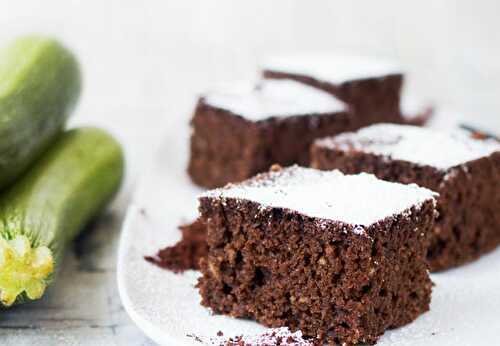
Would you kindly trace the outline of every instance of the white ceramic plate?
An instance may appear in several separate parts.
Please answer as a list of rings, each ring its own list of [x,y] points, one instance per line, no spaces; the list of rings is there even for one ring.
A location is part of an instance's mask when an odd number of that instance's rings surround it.
[[[175,129],[159,151],[150,170],[144,174],[124,224],[119,251],[118,274],[119,291],[126,311],[144,333],[161,345],[199,345],[194,336],[206,341],[215,337],[219,330],[227,337],[236,335],[261,333],[265,328],[253,322],[213,315],[199,304],[200,299],[195,286],[199,273],[192,271],[181,274],[175,274],[152,265],[144,260],[143,256],[153,254],[161,248],[179,241],[180,233],[177,228],[179,224],[193,220],[196,215],[196,196],[201,190],[192,185],[185,173],[187,157],[187,129]],[[436,285],[433,291],[431,310],[407,326],[386,332],[377,345],[454,345],[498,345],[500,328],[500,248],[476,262],[451,271],[431,275]],[[449,121],[437,119],[440,126]]]

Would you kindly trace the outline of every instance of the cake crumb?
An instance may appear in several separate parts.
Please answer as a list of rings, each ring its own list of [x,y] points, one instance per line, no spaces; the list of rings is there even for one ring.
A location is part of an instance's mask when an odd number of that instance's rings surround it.
[[[190,338],[193,338],[196,342],[203,343],[203,342],[197,335],[193,334],[187,334],[186,336]]]
[[[313,346],[314,344],[312,341],[304,339],[301,331],[291,332],[286,326],[281,328],[277,328],[271,329],[261,334],[255,335],[242,335],[230,338],[226,340],[219,340],[221,339],[212,340],[212,345],[221,346],[294,346]]]
[[[273,164],[270,168],[269,170],[272,172],[278,172],[282,170],[283,169],[281,165],[277,164]]]
[[[167,247],[158,251],[156,255],[152,256],[145,256],[144,259],[164,269],[170,270],[175,273],[181,273],[187,270],[199,270],[199,263],[200,259],[206,256],[208,251],[208,247],[206,237],[206,230],[205,226],[199,218],[197,220],[189,224],[178,226],[182,233],[182,238],[179,242],[172,246]]]

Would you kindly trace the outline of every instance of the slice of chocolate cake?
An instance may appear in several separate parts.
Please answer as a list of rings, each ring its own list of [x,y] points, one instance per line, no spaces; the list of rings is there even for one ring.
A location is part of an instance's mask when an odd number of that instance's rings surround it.
[[[353,109],[358,121],[364,126],[379,122],[394,122],[399,123],[403,122],[400,110],[400,96],[403,80],[402,68],[395,63],[370,57],[334,55],[297,55],[271,58],[262,65],[263,74],[265,78],[278,79],[292,79],[328,92],[349,104]]]
[[[284,165],[296,164],[309,165],[309,148],[314,139],[321,137],[359,128],[358,124],[354,123],[346,105],[323,91],[292,81],[272,81],[263,82],[256,87],[234,88],[209,93],[201,97],[192,120],[191,154],[188,171],[193,181],[201,186],[210,187],[222,186],[229,182],[241,181],[263,171],[267,171],[272,164],[277,163]]]
[[[207,192],[199,198],[201,215],[208,228],[209,255],[201,261],[202,274],[198,285],[202,298],[202,303],[216,313],[243,318],[250,318],[271,327],[288,326],[292,331],[301,330],[305,336],[335,344],[374,343],[385,330],[409,323],[429,308],[431,289],[425,258],[427,235],[431,230],[435,216],[435,194],[428,189],[382,181],[369,174],[346,176],[339,171],[327,172],[294,166],[283,170],[278,169],[238,184]]]
[[[494,140],[479,140],[466,131],[443,132],[412,126],[380,124],[364,128],[355,133],[349,133],[316,141],[312,148],[312,166],[321,169],[339,169],[348,174],[363,172],[374,173],[377,177],[390,181],[404,183],[414,183],[438,192],[440,196],[438,200],[439,217],[433,232],[427,257],[432,271],[436,271],[456,266],[477,258],[500,244],[500,143]]]

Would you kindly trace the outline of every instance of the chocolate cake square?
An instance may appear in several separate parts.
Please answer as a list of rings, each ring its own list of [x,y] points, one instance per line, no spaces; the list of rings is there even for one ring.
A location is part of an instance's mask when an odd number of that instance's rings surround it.
[[[318,54],[319,55],[303,54],[304,55],[281,56],[270,58],[262,64],[263,77],[273,79],[288,79],[295,80],[328,92],[342,100],[351,106],[362,127],[379,122],[391,122],[400,123],[404,122],[400,109],[400,97],[403,81],[402,68],[396,63],[382,59],[358,56]]]
[[[193,181],[199,185],[211,188],[222,186],[229,182],[239,182],[260,172],[267,171],[272,164],[290,165],[296,163],[303,165],[309,165],[309,149],[314,139],[321,137],[359,128],[354,122],[346,104],[322,91],[294,81],[280,80],[270,80],[251,87],[233,87],[208,93],[200,98],[192,121],[191,154],[188,171]]]
[[[494,140],[479,140],[468,132],[459,130],[446,132],[412,126],[380,124],[364,128],[358,131],[316,141],[312,148],[312,166],[324,170],[337,169],[349,174],[364,172],[371,173],[384,180],[408,184],[414,183],[439,193],[438,204],[439,217],[432,233],[427,257],[432,271],[437,271],[457,266],[477,258],[481,255],[497,247],[500,242],[500,143]]]
[[[199,197],[201,217],[208,227],[209,255],[201,261],[202,275],[198,284],[203,304],[215,313],[253,319],[269,327],[288,326],[292,331],[299,330],[306,336],[333,344],[374,343],[385,330],[407,324],[429,309],[431,286],[425,259],[427,235],[431,230],[435,216],[435,193],[421,187],[386,182],[367,174],[345,175],[338,171],[322,171],[294,166],[290,168],[275,170],[238,184],[207,192]]]

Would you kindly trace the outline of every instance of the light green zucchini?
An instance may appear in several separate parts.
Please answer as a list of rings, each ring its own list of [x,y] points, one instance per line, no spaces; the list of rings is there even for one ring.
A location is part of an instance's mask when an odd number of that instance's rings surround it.
[[[52,280],[66,246],[92,218],[102,211],[118,189],[122,180],[124,168],[124,161],[121,147],[113,138],[103,131],[95,128],[82,128],[65,132],[56,141],[35,163],[23,177],[0,195],[0,303],[5,307],[26,301],[40,298]]]
[[[81,87],[81,79],[79,66],[73,54],[53,39],[36,36],[18,38],[0,50],[0,189],[4,188],[18,177],[50,144],[59,135],[79,96]]]

